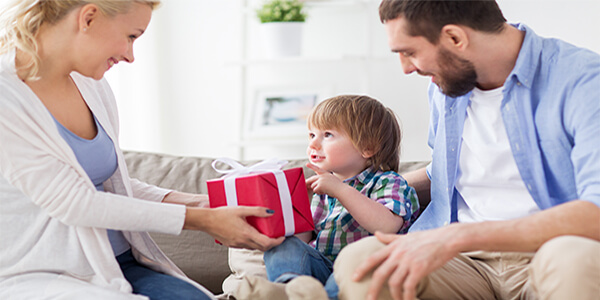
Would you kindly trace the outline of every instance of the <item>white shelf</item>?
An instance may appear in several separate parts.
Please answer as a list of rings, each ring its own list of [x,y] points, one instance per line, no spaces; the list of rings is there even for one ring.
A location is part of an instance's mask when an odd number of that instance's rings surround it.
[[[312,33],[321,33],[321,26],[330,26],[330,13],[335,13],[340,19],[351,15],[355,29],[352,40],[347,47],[332,43],[338,40],[348,41],[348,37],[328,37],[325,32],[316,38],[312,36],[311,45],[320,47],[306,48],[304,56],[277,58],[263,58],[263,53],[257,50],[258,34],[255,30],[258,25],[255,14],[259,1],[245,1],[245,6],[241,13],[244,19],[242,31],[244,35],[242,40],[243,54],[240,60],[226,62],[224,67],[239,68],[242,85],[241,101],[242,123],[239,140],[235,141],[232,146],[239,148],[239,156],[242,160],[248,157],[267,156],[284,149],[297,148],[294,154],[303,156],[308,143],[306,137],[297,135],[282,137],[255,137],[247,133],[248,119],[254,117],[256,91],[267,90],[272,82],[274,88],[284,88],[297,89],[305,86],[309,89],[317,91],[328,89],[327,95],[349,90],[358,93],[365,93],[369,91],[370,80],[368,74],[372,64],[392,62],[397,61],[397,57],[390,53],[375,53],[372,48],[373,39],[369,34],[373,27],[372,13],[380,0],[311,0],[304,2],[307,13],[315,18],[310,28]],[[339,30],[338,22],[331,27]],[[307,74],[300,78],[298,74]]]

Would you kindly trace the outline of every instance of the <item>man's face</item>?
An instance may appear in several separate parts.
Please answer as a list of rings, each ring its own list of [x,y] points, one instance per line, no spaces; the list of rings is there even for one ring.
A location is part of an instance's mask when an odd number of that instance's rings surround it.
[[[438,57],[437,62],[440,68],[437,85],[439,86],[443,93],[451,97],[456,97],[464,95],[472,90],[477,85],[477,75],[473,65],[470,61],[461,58],[440,46],[438,53]]]
[[[400,59],[404,73],[409,74],[415,71],[422,76],[430,76],[432,81],[439,86],[443,93],[454,98],[465,94],[472,90],[476,85],[477,75],[474,66],[470,61],[460,58],[455,54],[444,48],[441,44],[435,45],[429,42],[425,37],[419,36],[414,37],[408,34],[407,25],[404,18],[397,18],[393,20],[386,21],[385,26],[388,36],[389,45],[391,50],[399,54]]]

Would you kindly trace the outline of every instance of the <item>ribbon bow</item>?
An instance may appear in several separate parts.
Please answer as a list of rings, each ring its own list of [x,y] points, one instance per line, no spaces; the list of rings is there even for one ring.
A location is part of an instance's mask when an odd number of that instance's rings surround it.
[[[288,163],[288,161],[280,160],[273,158],[262,161],[251,166],[243,166],[238,162],[232,159],[228,158],[218,158],[211,163],[214,170],[222,174],[226,174],[223,178],[233,177],[237,177],[250,174],[257,173],[269,172],[279,170]],[[219,162],[223,163],[231,167],[231,169],[218,169],[215,165]]]
[[[213,169],[219,173],[223,174],[225,193],[228,206],[238,206],[237,196],[235,182],[236,177],[251,174],[268,172],[274,174],[277,184],[281,204],[286,236],[292,236],[295,232],[295,228],[292,202],[289,187],[284,172],[280,169],[289,162],[273,158],[262,161],[251,166],[244,166],[232,159],[228,158],[218,158],[211,163]],[[219,162],[223,163],[231,167],[231,169],[219,169],[215,166]]]

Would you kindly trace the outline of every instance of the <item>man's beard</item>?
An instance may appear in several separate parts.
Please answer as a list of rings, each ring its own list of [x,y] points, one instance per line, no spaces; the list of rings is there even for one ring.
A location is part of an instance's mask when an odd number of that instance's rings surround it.
[[[461,58],[443,48],[438,51],[438,64],[440,67],[440,73],[437,77],[438,82],[436,83],[440,88],[443,93],[453,98],[464,95],[471,91],[477,84],[477,74],[472,63],[469,61]]]

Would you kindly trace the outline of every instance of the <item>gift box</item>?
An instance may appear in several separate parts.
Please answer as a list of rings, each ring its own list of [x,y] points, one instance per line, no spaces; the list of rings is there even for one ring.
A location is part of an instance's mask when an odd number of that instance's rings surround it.
[[[280,171],[281,163],[272,164],[266,161],[250,167],[245,167],[236,162],[226,161],[220,159],[212,163],[216,170],[225,173],[230,172],[222,178],[207,181],[209,200],[211,208],[223,206],[262,206],[273,210],[274,214],[269,217],[248,217],[246,221],[260,232],[272,238],[283,236],[288,236],[298,233],[314,230],[314,227],[305,180],[302,168],[294,168]],[[224,162],[232,166],[234,170],[220,171],[214,166],[217,161]]]

